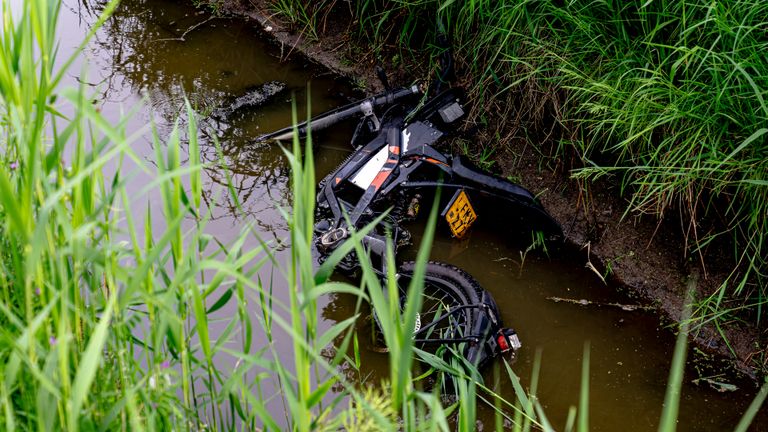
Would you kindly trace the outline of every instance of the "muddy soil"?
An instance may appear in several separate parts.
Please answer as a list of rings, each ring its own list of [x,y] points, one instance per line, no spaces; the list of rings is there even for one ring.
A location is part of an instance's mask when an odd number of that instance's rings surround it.
[[[703,257],[687,255],[685,232],[680,215],[668,215],[663,219],[626,215],[627,202],[620,197],[618,189],[607,181],[586,184],[570,177],[570,168],[576,163],[542,154],[555,146],[544,137],[540,143],[515,138],[513,133],[497,149],[488,162],[498,174],[510,178],[538,194],[545,207],[561,224],[566,235],[567,247],[577,249],[586,266],[594,271],[596,278],[605,278],[619,283],[628,295],[655,306],[664,320],[679,322],[689,280],[696,282],[696,298],[704,298],[714,292],[725,278],[724,268],[720,268],[714,255]],[[283,56],[302,55],[326,68],[331,72],[348,78],[369,93],[381,91],[382,87],[374,72],[375,60],[366,56],[351,62],[348,57],[350,40],[345,26],[335,32],[326,30],[319,40],[303,38],[300,29],[291,29],[270,12],[264,0],[249,0],[245,2],[224,0],[222,10],[250,19],[279,45]],[[718,328],[706,324],[692,336],[699,352],[718,355],[737,370],[753,378],[765,373],[768,368],[765,339],[768,335],[760,334],[753,326],[734,320]],[[502,123],[515,114],[506,109],[492,110],[485,111],[501,113],[477,137],[478,142],[496,137],[487,131],[507,129],[493,127],[493,122]],[[407,78],[401,69],[391,82],[411,82]]]

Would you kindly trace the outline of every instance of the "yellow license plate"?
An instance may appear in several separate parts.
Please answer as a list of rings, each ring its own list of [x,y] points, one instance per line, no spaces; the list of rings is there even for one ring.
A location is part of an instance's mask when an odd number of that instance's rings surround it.
[[[451,231],[454,236],[460,239],[464,237],[477,218],[477,216],[470,202],[467,194],[461,189],[454,197],[447,210],[444,214],[445,219],[448,223]]]

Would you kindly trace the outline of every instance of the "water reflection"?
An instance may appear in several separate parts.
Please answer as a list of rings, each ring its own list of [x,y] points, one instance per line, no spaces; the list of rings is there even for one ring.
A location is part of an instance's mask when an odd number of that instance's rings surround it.
[[[313,77],[313,94],[307,95],[306,84],[313,70],[277,62],[270,47],[259,38],[252,25],[241,20],[214,17],[179,2],[139,0],[124,0],[94,38],[89,57],[99,66],[94,73],[101,75],[94,82],[102,92],[102,99],[108,104],[130,103],[135,94],[143,95],[150,109],[147,116],[154,121],[160,136],[168,136],[178,118],[180,130],[185,130],[184,99],[188,99],[199,114],[202,159],[207,163],[205,201],[214,211],[214,219],[228,219],[234,226],[243,217],[256,221],[262,231],[275,235],[286,230],[285,222],[275,208],[289,206],[291,197],[288,181],[288,164],[281,149],[273,145],[255,144],[252,139],[267,130],[275,129],[291,123],[291,99],[303,100],[311,96],[313,111],[322,111],[339,103],[332,95],[344,87],[328,77]],[[244,94],[272,81],[284,83],[288,88],[260,104],[230,111],[226,109]],[[82,0],[73,9],[81,19],[92,25],[108,2],[104,0]],[[228,175],[242,209],[231,195],[227,193]],[[219,164],[221,155],[226,169]]]

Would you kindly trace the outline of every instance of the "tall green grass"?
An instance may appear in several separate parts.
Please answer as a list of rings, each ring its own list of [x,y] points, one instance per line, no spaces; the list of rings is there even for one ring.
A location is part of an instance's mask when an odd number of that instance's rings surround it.
[[[162,139],[152,129],[128,135],[126,118],[113,125],[92,104],[86,89],[58,89],[65,69],[53,70],[58,1],[30,0],[14,16],[4,1],[0,64],[0,155],[0,425],[5,430],[336,430],[343,428],[362,430],[475,430],[477,395],[486,399],[521,430],[551,429],[533,389],[528,394],[507,364],[506,368],[519,400],[509,403],[476,380],[477,372],[470,366],[417,350],[412,343],[411,332],[423,289],[423,265],[417,266],[404,311],[400,308],[391,277],[384,288],[365,262],[361,287],[329,280],[334,264],[355,247],[362,256],[358,233],[317,269],[311,255],[314,196],[314,180],[311,141],[303,148],[297,138],[287,156],[292,169],[293,204],[283,211],[290,227],[291,253],[289,262],[281,262],[248,223],[235,241],[223,245],[205,231],[211,210],[203,206],[200,153],[194,111],[186,105],[188,143],[182,143],[180,125]],[[359,367],[354,323],[359,314],[328,328],[321,327],[317,314],[317,298],[335,292],[352,294],[372,303],[390,350],[391,369],[387,383],[351,382],[339,366]],[[444,404],[439,389],[419,388],[411,368],[417,358],[434,370],[449,373],[459,398],[454,404]],[[156,156],[152,164],[132,153],[131,142],[144,133],[153,135]],[[259,274],[270,267],[287,283],[288,303],[282,302]],[[743,420],[746,426],[765,398],[764,390]],[[579,425],[587,427],[587,403],[582,401]],[[127,183],[146,185],[141,194],[129,193]],[[419,254],[423,264],[432,230]],[[254,333],[263,336],[263,346],[252,345]],[[114,1],[103,11],[102,22],[115,6]],[[180,162],[183,149],[189,153],[188,164]],[[585,362],[583,388],[587,388],[588,366]],[[333,343],[332,356],[323,353]],[[159,206],[144,204],[154,198]]]

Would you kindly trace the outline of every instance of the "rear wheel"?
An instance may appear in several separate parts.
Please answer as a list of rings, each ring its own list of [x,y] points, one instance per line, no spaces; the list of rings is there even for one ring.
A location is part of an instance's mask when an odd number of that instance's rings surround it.
[[[485,292],[474,278],[464,271],[452,265],[436,262],[427,262],[425,274],[423,301],[414,331],[414,339],[416,346],[432,351],[443,345],[457,346],[463,344],[461,354],[471,362],[484,363],[488,356],[485,347],[488,336],[494,334],[501,326],[496,306],[489,294]],[[400,267],[401,285],[401,296],[404,302],[407,288],[416,266],[414,262],[406,262]]]

